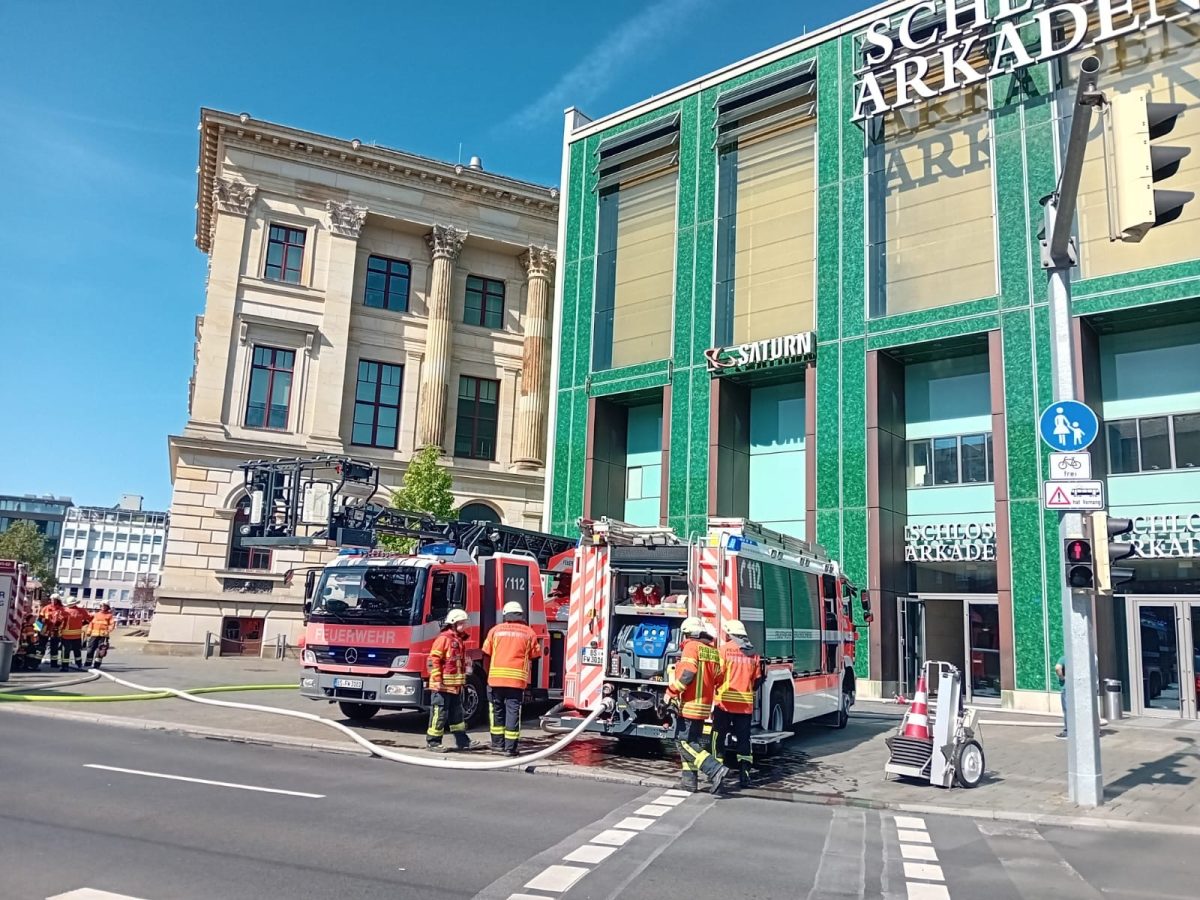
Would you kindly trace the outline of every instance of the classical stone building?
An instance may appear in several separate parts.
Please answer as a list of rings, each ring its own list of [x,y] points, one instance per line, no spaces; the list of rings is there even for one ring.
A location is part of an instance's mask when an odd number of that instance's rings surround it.
[[[345,453],[380,464],[385,485],[398,485],[413,453],[428,445],[443,448],[457,498],[469,515],[537,529],[542,516],[551,298],[558,203],[557,190],[488,173],[478,163],[456,165],[205,109],[201,114],[196,245],[210,257],[205,310],[196,325],[195,361],[185,429],[168,439],[174,484],[170,533],[151,641],[161,649],[198,648],[209,633],[222,639],[224,652],[257,652],[258,641],[299,632],[302,589],[283,583],[287,568],[321,559],[298,551],[267,551],[240,546],[238,526],[248,513],[238,465],[247,459]]]

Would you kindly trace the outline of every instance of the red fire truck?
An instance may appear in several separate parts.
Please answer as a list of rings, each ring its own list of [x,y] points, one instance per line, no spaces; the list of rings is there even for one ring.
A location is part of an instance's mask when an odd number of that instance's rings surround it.
[[[476,725],[486,712],[481,642],[506,602],[518,601],[526,611],[528,623],[543,640],[543,659],[535,661],[529,700],[561,698],[565,623],[555,622],[555,590],[565,598],[570,576],[562,558],[571,556],[575,540],[486,522],[446,522],[369,503],[377,488],[378,470],[371,464],[341,457],[319,457],[314,459],[259,461],[243,465],[252,502],[247,546],[338,548],[338,555],[325,565],[308,569],[305,585],[305,629],[300,690],[305,697],[336,703],[349,719],[365,722],[382,709],[428,709],[427,656],[449,610],[458,607],[469,614],[468,651],[474,663],[462,701],[467,722]],[[411,552],[395,552],[375,547],[384,535],[400,537],[415,545]]]
[[[663,695],[681,646],[680,624],[688,615],[698,615],[719,629],[723,621],[740,618],[763,659],[764,675],[757,697],[752,741],[759,752],[769,752],[801,722],[818,719],[841,729],[855,700],[854,648],[858,635],[852,617],[851,599],[860,595],[822,548],[742,520],[713,518],[704,537],[686,542],[669,529],[636,527],[605,519],[581,522],[581,539],[575,555],[566,645],[564,712],[543,721],[550,730],[574,727],[606,697],[614,701],[613,713],[599,717],[588,729],[617,737],[672,738],[672,722],[661,713]],[[865,591],[860,596],[866,622],[872,619]]]

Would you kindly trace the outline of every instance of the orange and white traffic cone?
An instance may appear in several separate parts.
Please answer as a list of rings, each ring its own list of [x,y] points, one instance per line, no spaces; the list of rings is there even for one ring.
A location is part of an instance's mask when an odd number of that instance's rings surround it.
[[[923,740],[932,740],[928,720],[927,692],[925,676],[919,677],[913,702],[906,716],[905,723],[901,736],[907,738],[911,738]]]

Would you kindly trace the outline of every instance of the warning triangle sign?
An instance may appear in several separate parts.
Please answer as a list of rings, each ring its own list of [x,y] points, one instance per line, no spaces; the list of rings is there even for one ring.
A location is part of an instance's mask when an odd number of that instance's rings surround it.
[[[1072,503],[1063,490],[1061,486],[1056,486],[1046,502],[1047,507],[1069,507]]]

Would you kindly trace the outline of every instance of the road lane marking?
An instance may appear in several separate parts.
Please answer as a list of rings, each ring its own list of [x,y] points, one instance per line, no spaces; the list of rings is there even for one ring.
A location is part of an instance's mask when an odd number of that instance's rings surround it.
[[[917,863],[905,861],[903,865],[906,879],[930,881],[943,881],[944,878],[941,867],[938,865],[923,863]]]
[[[927,832],[923,831],[907,830],[900,829],[898,832],[898,839],[902,842],[928,844],[932,843],[931,839]]]
[[[925,830],[925,824],[924,819],[906,816],[895,816],[894,821],[898,829]]]
[[[656,818],[670,811],[672,807],[655,803],[651,803],[643,806],[635,810],[634,815],[641,816],[648,816]]]
[[[89,888],[83,888],[56,895],[46,900],[143,900],[135,897]]]
[[[313,793],[294,791],[204,779],[116,767],[98,764],[83,764],[86,768],[140,776],[220,787],[314,799],[323,799],[326,795]]]
[[[551,865],[533,879],[526,883],[525,888],[559,893],[569,890],[574,884],[591,870],[585,867],[564,865]]]
[[[949,892],[944,884],[934,884],[922,882],[907,882],[907,894],[908,900],[950,900]]]
[[[894,816],[904,870],[906,888],[908,900],[950,900],[949,892],[944,883],[945,877],[923,819],[903,816]]]
[[[673,807],[677,806],[684,802],[685,797],[665,796],[655,799],[653,804]]]
[[[629,816],[617,823],[615,827],[621,829],[626,829],[634,831],[642,831],[649,827],[654,821],[653,819],[641,818],[634,816]]]
[[[564,861],[594,864],[600,863],[617,850],[614,846],[602,846],[594,844],[587,844],[563,857]]]
[[[903,858],[907,860],[922,860],[936,863],[938,861],[936,853],[933,847],[925,845],[909,844],[901,844],[901,853]]]
[[[616,847],[622,846],[632,838],[636,836],[636,832],[614,829],[606,829],[591,839],[593,843],[612,845]]]
[[[682,798],[680,799],[685,799],[691,796],[690,792],[677,789],[669,789],[664,792],[664,796]]]

